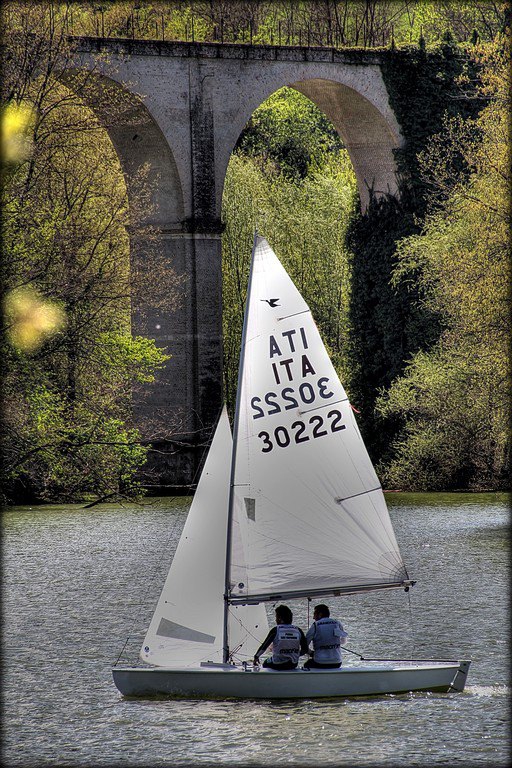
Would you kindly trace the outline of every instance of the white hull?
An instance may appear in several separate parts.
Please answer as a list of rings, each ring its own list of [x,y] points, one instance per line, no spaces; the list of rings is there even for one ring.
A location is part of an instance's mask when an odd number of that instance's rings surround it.
[[[185,698],[205,697],[210,698],[274,699],[365,696],[402,693],[414,691],[428,691],[447,692],[451,690],[463,691],[470,662],[444,662],[376,663],[358,667],[333,670],[296,670],[283,672],[263,669],[255,671],[231,667],[188,669],[156,668],[113,668],[114,684],[123,695],[143,697],[162,695]]]

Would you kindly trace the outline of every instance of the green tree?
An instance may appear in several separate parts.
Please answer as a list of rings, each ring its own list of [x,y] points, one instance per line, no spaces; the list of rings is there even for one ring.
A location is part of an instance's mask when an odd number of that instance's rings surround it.
[[[484,67],[479,95],[491,100],[474,121],[452,123],[446,152],[447,134],[436,137],[422,157],[423,172],[429,184],[437,190],[440,207],[430,213],[421,234],[401,241],[398,252],[399,262],[395,275],[395,282],[420,282],[424,304],[438,315],[444,329],[440,341],[430,353],[422,352],[413,357],[404,373],[378,401],[378,410],[382,416],[400,417],[402,430],[394,446],[394,458],[382,469],[388,483],[399,487],[420,489],[479,488],[505,488],[509,454],[509,363],[510,276],[509,255],[510,211],[509,207],[510,167],[508,156],[508,63],[503,40],[494,45],[481,48],[477,54]],[[463,155],[472,171],[468,179],[449,173],[451,151],[455,149]],[[440,160],[441,152],[446,159],[444,165]]]
[[[271,175],[280,175],[286,179],[299,181],[312,172],[321,168],[332,153],[339,151],[344,146],[334,127],[327,118],[311,101],[295,90],[288,88],[281,88],[266,100],[252,115],[237,144],[237,150],[254,158],[263,171]]]
[[[309,100],[290,89],[282,89],[257,110],[231,159],[225,182],[223,202],[223,269],[225,394],[229,405],[233,407],[236,390],[239,349],[250,257],[255,229],[267,238],[308,302],[335,364],[343,379],[347,378],[345,352],[349,337],[348,308],[350,289],[346,232],[358,200],[355,176],[346,150],[341,148],[339,138],[333,138],[333,128]],[[307,158],[298,173],[293,161],[307,145]],[[268,143],[272,128],[276,129],[276,139],[269,150]]]
[[[9,9],[2,89],[4,103],[29,105],[32,113],[30,154],[4,168],[2,188],[5,314],[3,397],[4,485],[10,497],[49,500],[75,500],[90,496],[107,497],[115,493],[130,494],[137,490],[135,470],[144,463],[146,452],[131,421],[131,394],[133,387],[149,381],[169,357],[149,339],[130,337],[130,308],[138,277],[130,271],[127,226],[138,219],[138,206],[148,206],[148,192],[144,170],[134,182],[139,192],[130,208],[118,159],[105,131],[79,98],[88,76],[75,78],[73,91],[65,87],[56,76],[68,67],[72,53],[66,38],[66,24],[59,25],[45,6],[23,4]],[[16,332],[21,306],[34,307],[25,324],[36,323],[34,314],[51,305],[59,309],[64,320],[52,333],[27,346],[27,336]],[[168,294],[177,280],[173,274],[159,282],[161,291]],[[152,262],[152,231],[146,230],[148,263]]]
[[[68,22],[71,34],[134,38],[239,43],[342,47],[371,47],[416,44],[421,35],[430,44],[441,41],[447,30],[460,42],[469,41],[475,31],[481,40],[491,40],[505,27],[508,4],[503,2],[449,0],[405,2],[401,0],[216,0],[168,0],[164,2],[143,3],[132,0],[104,1],[100,3],[84,2],[54,3],[55,15],[71,8]]]

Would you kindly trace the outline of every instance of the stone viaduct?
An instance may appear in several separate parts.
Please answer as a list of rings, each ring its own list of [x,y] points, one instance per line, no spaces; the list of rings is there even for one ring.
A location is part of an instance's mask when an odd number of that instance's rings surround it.
[[[357,178],[362,209],[367,206],[370,188],[376,195],[395,194],[398,188],[394,152],[403,142],[399,125],[391,108],[376,52],[355,56],[349,51],[295,47],[233,45],[79,38],[77,42],[77,70],[90,70],[87,87],[81,93],[107,130],[120,159],[132,203],[135,192],[131,179],[140,166],[148,164],[153,200],[150,213],[139,224],[152,224],[158,236],[162,275],[170,267],[187,277],[181,306],[153,306],[151,291],[138,298],[138,309],[132,316],[133,333],[152,337],[172,355],[166,367],[134,407],[136,420],[142,425],[151,417],[146,438],[157,438],[151,462],[152,478],[146,483],[157,492],[186,490],[194,482],[198,463],[222,402],[222,349],[221,210],[224,179],[230,156],[241,133],[256,107],[282,86],[294,87],[317,104],[334,124],[349,152]],[[134,226],[131,235],[133,265],[144,258],[144,245]],[[165,433],[169,428],[173,430],[172,440]]]

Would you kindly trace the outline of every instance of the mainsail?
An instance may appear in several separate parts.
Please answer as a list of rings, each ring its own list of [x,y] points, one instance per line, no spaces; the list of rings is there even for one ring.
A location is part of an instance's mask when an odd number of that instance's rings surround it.
[[[140,652],[143,661],[159,666],[180,667],[196,666],[203,661],[223,662],[223,643],[224,589],[229,486],[232,440],[227,412],[224,407],[175,555]],[[251,656],[268,631],[268,624],[264,605],[252,606],[230,606],[229,611],[229,634],[231,651],[242,659]],[[238,576],[243,577],[243,564],[238,553],[234,558],[238,565]],[[236,551],[240,549],[240,536],[235,533]],[[239,529],[235,520],[235,532]]]
[[[232,495],[233,519],[237,519],[238,534],[231,536],[230,604],[234,605],[249,602],[355,592],[409,585],[408,576],[400,554],[380,484],[361,437],[346,394],[327,353],[309,308],[264,238],[255,237],[250,292],[247,301],[239,392]],[[242,574],[233,564],[243,562]]]

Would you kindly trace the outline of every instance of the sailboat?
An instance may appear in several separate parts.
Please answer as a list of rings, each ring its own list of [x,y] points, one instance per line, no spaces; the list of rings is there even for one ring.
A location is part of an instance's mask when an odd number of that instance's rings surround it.
[[[470,664],[469,660],[377,660],[329,669],[279,671],[255,666],[250,661],[268,631],[265,604],[304,598],[317,599],[398,588],[407,591],[413,586],[400,553],[381,486],[363,442],[350,403],[322,341],[308,306],[265,238],[255,234],[242,338],[237,398],[232,438],[226,407],[222,412],[173,561],[141,648],[138,666],[113,666],[115,687],[125,696],[156,696],[268,699],[364,696],[420,691],[463,691]]]

